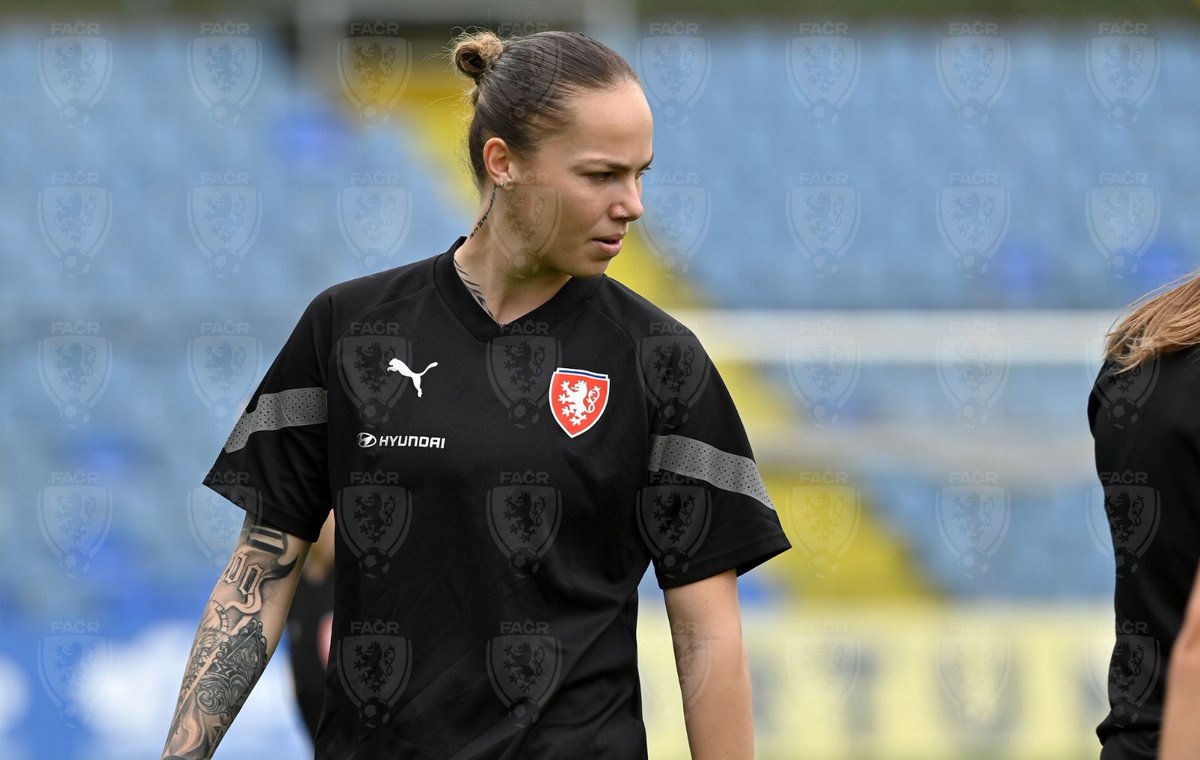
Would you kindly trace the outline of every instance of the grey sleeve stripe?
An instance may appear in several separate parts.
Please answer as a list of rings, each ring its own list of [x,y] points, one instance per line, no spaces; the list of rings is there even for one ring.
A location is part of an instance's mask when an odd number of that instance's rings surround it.
[[[288,389],[277,393],[260,395],[254,412],[245,412],[235,425],[224,446],[225,452],[230,453],[244,448],[250,435],[255,432],[276,430],[287,427],[323,423],[327,421],[327,390],[319,387]]]
[[[753,459],[729,453],[698,440],[678,435],[657,436],[652,436],[649,469],[653,471],[665,470],[678,474],[703,480],[719,488],[751,497],[771,509],[775,509],[766,490],[756,463]]]

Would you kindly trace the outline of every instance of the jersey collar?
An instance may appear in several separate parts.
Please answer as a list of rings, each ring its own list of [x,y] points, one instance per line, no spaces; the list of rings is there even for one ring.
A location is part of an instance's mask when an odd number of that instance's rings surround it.
[[[466,241],[466,236],[460,236],[447,251],[435,257],[433,266],[436,288],[449,309],[469,332],[479,340],[484,341],[506,333],[507,325],[502,327],[489,317],[474,299],[455,269],[453,259],[454,252]],[[598,277],[588,278],[572,277],[547,301],[530,312],[515,320],[508,325],[530,322],[545,322],[550,330],[569,317],[592,293],[606,275],[602,274]]]

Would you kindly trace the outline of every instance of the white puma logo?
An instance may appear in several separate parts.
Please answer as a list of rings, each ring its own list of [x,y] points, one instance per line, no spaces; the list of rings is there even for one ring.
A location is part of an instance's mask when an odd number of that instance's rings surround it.
[[[418,397],[422,397],[421,378],[430,368],[438,366],[438,362],[432,362],[421,373],[414,373],[403,361],[398,358],[392,358],[389,363],[388,370],[398,372],[404,376],[411,379],[416,390]]]

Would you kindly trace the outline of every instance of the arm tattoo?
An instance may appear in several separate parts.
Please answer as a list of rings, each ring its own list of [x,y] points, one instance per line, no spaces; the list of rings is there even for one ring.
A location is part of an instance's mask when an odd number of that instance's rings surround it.
[[[213,753],[264,670],[279,635],[286,609],[278,610],[279,604],[268,604],[279,590],[276,582],[290,577],[298,570],[307,547],[299,545],[284,532],[247,518],[240,541],[214,590],[199,626],[183,679],[178,703],[163,758],[208,758]],[[274,635],[264,629],[263,615],[268,608],[276,620],[268,624]]]

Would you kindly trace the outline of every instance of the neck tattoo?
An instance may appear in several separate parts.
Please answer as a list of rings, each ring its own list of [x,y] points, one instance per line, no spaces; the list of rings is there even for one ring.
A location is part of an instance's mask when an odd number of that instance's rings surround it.
[[[465,270],[457,260],[452,258],[457,272],[464,284],[475,300],[484,311],[493,321],[497,321],[495,317],[488,307],[482,293],[482,290],[478,284],[469,279]]]

